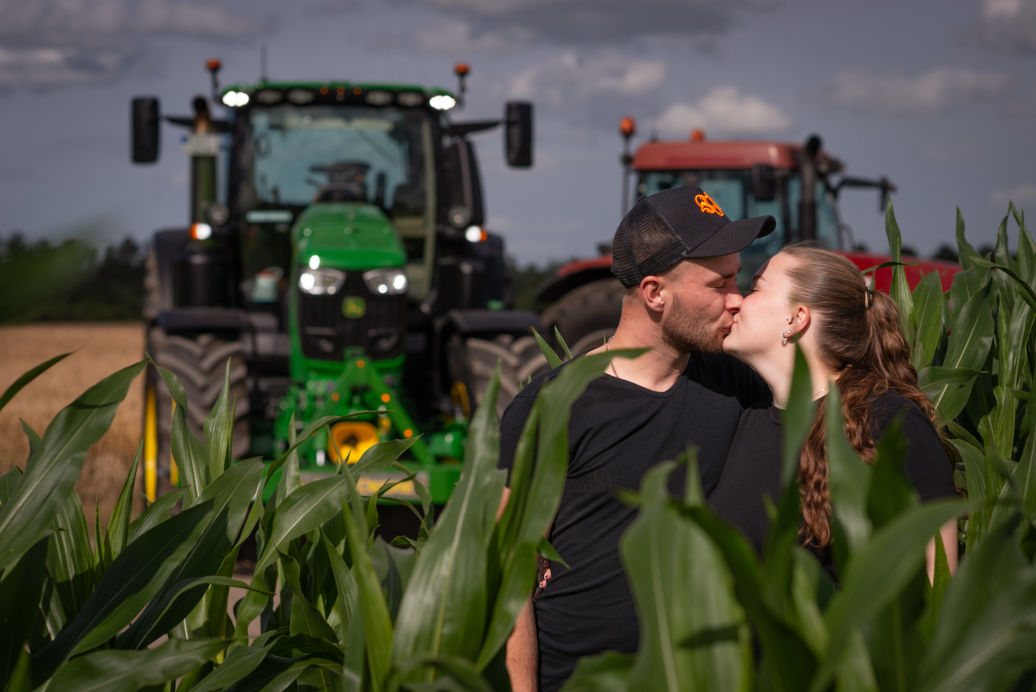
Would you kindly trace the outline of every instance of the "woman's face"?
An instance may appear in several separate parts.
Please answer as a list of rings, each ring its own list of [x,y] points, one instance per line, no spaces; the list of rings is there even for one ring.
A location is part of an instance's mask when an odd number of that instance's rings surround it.
[[[744,296],[739,310],[735,315],[730,332],[723,341],[723,350],[750,364],[755,364],[768,355],[783,349],[781,342],[782,332],[790,327],[788,320],[792,313],[789,297],[791,286],[787,271],[796,261],[788,255],[779,252],[765,264],[754,276],[752,290]]]

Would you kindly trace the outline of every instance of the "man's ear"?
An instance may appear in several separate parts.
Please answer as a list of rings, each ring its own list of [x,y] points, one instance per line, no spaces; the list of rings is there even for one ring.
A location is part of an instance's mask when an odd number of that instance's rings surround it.
[[[645,305],[649,310],[656,311],[661,311],[664,306],[665,300],[663,294],[663,290],[665,286],[664,280],[660,277],[654,275],[650,275],[643,278],[639,285],[640,295]]]

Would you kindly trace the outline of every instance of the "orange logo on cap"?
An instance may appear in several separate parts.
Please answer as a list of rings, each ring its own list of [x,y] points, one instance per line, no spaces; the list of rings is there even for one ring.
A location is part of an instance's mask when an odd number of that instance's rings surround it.
[[[724,215],[723,211],[715,201],[706,193],[695,195],[695,201],[703,213],[722,215]]]

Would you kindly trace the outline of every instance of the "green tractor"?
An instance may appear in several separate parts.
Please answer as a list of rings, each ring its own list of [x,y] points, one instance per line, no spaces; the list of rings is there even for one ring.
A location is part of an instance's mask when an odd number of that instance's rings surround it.
[[[503,374],[499,411],[517,391],[524,367],[538,352],[529,328],[540,327],[535,314],[510,311],[502,238],[485,230],[480,175],[470,135],[504,125],[507,162],[514,167],[532,164],[532,105],[508,102],[503,119],[454,123],[447,115],[463,99],[467,66],[458,65],[459,91],[398,84],[275,82],[267,80],[218,88],[219,61],[209,61],[213,101],[225,107],[226,117],[215,119],[206,98],[195,97],[192,116],[161,116],[156,97],[135,98],[132,103],[133,162],[157,161],[161,120],[188,129],[182,148],[191,160],[190,226],[156,231],[150,247],[144,291],[147,351],[157,364],[173,372],[185,387],[188,423],[199,432],[222,387],[227,367],[235,406],[233,457],[279,455],[307,424],[325,416],[350,416],[306,440],[299,448],[302,477],[331,473],[339,462],[356,462],[367,448],[382,440],[416,438],[403,462],[410,472],[361,478],[362,490],[372,493],[389,480],[397,483],[386,495],[401,499],[418,499],[410,474],[429,487],[434,503],[446,502],[459,475],[468,422],[498,361]],[[149,369],[145,395],[144,491],[151,501],[179,482],[171,441],[172,399],[154,369]]]

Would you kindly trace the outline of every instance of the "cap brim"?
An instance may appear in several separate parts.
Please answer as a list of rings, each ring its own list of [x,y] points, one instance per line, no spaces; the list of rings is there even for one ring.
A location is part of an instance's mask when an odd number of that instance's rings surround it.
[[[729,223],[722,227],[711,236],[688,253],[687,257],[703,258],[738,253],[752,243],[756,238],[765,236],[772,232],[777,224],[774,216],[762,216]]]

